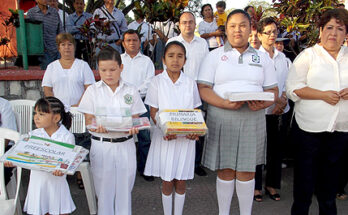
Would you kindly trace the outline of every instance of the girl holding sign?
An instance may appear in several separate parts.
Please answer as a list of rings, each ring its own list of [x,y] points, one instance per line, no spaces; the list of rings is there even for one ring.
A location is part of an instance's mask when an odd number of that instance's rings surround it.
[[[172,214],[172,199],[173,187],[175,190],[174,210],[175,214],[182,214],[184,204],[186,180],[193,179],[194,174],[195,152],[195,140],[199,137],[196,135],[189,135],[181,137],[174,135],[163,136],[162,131],[156,126],[153,137],[148,156],[144,173],[146,175],[159,177],[163,180],[162,185],[162,199],[164,215]],[[157,125],[156,114],[160,111],[166,109],[192,109],[201,105],[201,102],[195,81],[184,74],[182,70],[186,60],[186,51],[184,45],[176,40],[167,44],[164,50],[163,62],[167,68],[163,73],[154,77],[151,82],[147,92],[145,103],[150,106],[150,116]]]
[[[43,171],[31,170],[26,200],[25,199],[24,211],[28,214],[40,215],[43,214],[68,214],[74,211],[76,207],[75,206],[72,199],[66,177],[60,170],[56,170],[52,173],[45,172]],[[46,97],[38,100],[35,105],[34,121],[37,128],[29,133],[30,136],[35,136],[56,141],[72,144],[75,144],[75,140],[73,134],[69,132],[72,118],[70,113],[65,111],[63,103],[58,99],[54,97]],[[14,165],[7,161],[4,165],[10,167]]]

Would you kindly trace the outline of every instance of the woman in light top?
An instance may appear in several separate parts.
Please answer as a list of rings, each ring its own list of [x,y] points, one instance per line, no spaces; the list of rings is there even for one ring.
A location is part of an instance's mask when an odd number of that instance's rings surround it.
[[[260,101],[232,102],[225,98],[225,93],[246,92],[269,92],[274,93],[274,98],[278,97],[277,81],[273,63],[266,53],[261,52],[249,46],[248,39],[251,32],[251,21],[249,15],[242,10],[235,10],[227,16],[226,29],[227,40],[224,46],[209,53],[202,64],[198,79],[198,84],[201,98],[208,103],[207,125],[209,130],[203,154],[203,165],[214,171],[217,170],[217,191],[219,210],[220,215],[228,215],[235,186],[239,201],[240,215],[251,215],[255,182],[255,168],[257,164],[265,164],[265,141],[266,135],[265,108],[273,104],[273,100],[266,102]]]
[[[216,49],[219,45],[217,41],[216,37],[219,37],[223,35],[223,31],[219,30],[215,19],[212,6],[210,4],[206,4],[202,6],[201,13],[203,19],[204,20],[199,23],[198,31],[201,37],[207,40],[209,51]]]
[[[294,200],[291,211],[291,215],[308,215],[313,195],[315,192],[319,206],[319,214],[328,214],[332,215],[337,214],[336,204],[335,200],[336,196],[341,157],[348,146],[348,48],[342,45],[347,34],[348,26],[348,12],[344,9],[332,9],[325,12],[320,19],[319,23],[320,35],[320,43],[310,48],[305,49],[296,59],[290,69],[286,85],[287,96],[296,103],[294,109],[296,123],[292,126],[293,130],[295,148],[294,181]]]

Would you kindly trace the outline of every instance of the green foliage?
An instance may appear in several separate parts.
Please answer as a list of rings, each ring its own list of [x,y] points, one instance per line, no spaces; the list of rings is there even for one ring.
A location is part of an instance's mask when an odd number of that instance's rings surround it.
[[[300,47],[306,47],[314,45],[318,42],[319,32],[317,25],[321,15],[328,9],[334,8],[339,2],[338,0],[323,0],[319,1],[313,0],[273,0],[273,6],[278,13],[280,18],[279,19],[280,24],[283,29],[290,33],[293,32],[299,33],[304,36],[306,40],[298,41]]]

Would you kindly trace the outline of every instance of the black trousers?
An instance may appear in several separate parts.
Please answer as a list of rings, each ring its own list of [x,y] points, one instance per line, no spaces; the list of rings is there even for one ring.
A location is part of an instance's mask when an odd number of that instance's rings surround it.
[[[76,44],[75,57],[79,59],[81,59],[87,62],[89,62],[89,57],[88,53],[90,53],[90,47],[87,40],[79,40],[75,39]]]
[[[337,194],[338,193],[342,194],[345,193],[345,188],[348,183],[348,151],[347,149],[344,153],[340,162],[341,162],[341,168],[339,178]]]
[[[348,132],[322,132],[316,133],[308,132],[301,130],[295,122],[293,128],[293,133],[295,148],[294,179],[294,201],[291,210],[291,215],[308,215],[313,194],[316,195],[319,206],[319,215],[337,215],[336,200],[336,196],[339,172],[341,166],[340,160],[348,145]]]
[[[276,115],[266,115],[266,120],[267,142],[267,146],[266,177],[266,181],[265,185],[268,187],[272,187],[277,189],[281,189],[281,176],[282,166],[281,168],[283,154],[284,132],[281,130],[286,129],[282,125],[282,116]],[[262,165],[258,165],[256,168],[255,179],[255,190],[262,190]]]

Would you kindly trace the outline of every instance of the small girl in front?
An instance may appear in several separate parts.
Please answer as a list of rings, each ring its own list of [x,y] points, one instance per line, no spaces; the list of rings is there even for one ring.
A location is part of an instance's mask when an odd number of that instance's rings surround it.
[[[76,207],[75,206],[71,196],[69,186],[67,182],[66,177],[60,170],[56,170],[52,173],[45,172],[43,171],[31,170],[26,200],[25,201],[24,210],[27,214],[40,215],[59,215],[68,214],[74,211]],[[71,144],[75,144],[75,139],[72,133],[70,133],[68,129],[70,128],[72,118],[70,113],[65,111],[63,103],[58,99],[54,97],[46,97],[38,100],[34,107],[35,112],[34,115],[34,122],[37,128],[29,133],[30,136],[35,136]],[[13,166],[11,162],[5,162],[5,166]]]
[[[97,197],[98,197],[98,215],[131,215],[131,193],[134,184],[136,173],[136,150],[133,135],[139,132],[133,128],[128,133],[124,133],[112,131],[108,131],[100,124],[98,127],[89,129],[92,143],[90,153],[91,170]],[[80,112],[85,113],[86,125],[90,125],[95,120],[97,115],[101,113],[109,118],[116,115],[121,115],[123,109],[127,109],[134,119],[147,111],[136,88],[125,83],[121,78],[121,74],[123,67],[120,55],[117,51],[110,47],[106,47],[100,51],[97,57],[98,68],[101,80],[88,87],[83,96],[78,107]]]
[[[144,174],[152,176],[161,177],[162,181],[162,202],[165,215],[172,215],[172,203],[173,189],[175,190],[174,201],[174,214],[178,215],[182,214],[185,198],[186,180],[193,179],[194,175],[195,151],[195,141],[199,137],[196,135],[179,136],[173,135],[163,136],[162,131],[156,126],[153,136],[147,160]],[[145,103],[150,106],[150,113],[151,117],[156,124],[156,114],[163,109],[192,109],[200,106],[201,102],[197,86],[195,81],[187,76],[181,71],[186,61],[186,51],[184,45],[176,40],[167,44],[164,50],[163,62],[166,66],[166,70],[162,73],[154,77],[151,82],[147,92]]]

